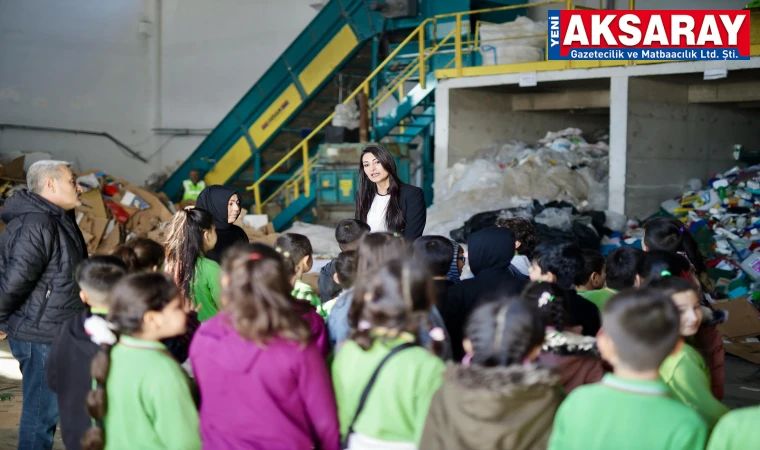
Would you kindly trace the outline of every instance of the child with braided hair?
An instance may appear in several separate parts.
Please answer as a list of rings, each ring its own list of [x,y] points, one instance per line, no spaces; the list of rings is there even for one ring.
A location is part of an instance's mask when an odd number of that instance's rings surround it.
[[[93,420],[93,427],[82,437],[82,449],[87,450],[100,450],[104,448],[201,449],[201,444],[198,429],[198,415],[187,377],[178,363],[174,360],[160,340],[185,333],[186,317],[178,290],[172,281],[163,273],[145,272],[126,276],[117,283],[110,294],[108,319],[109,324],[96,314],[87,319],[85,327],[93,340],[104,348],[92,360],[92,377],[96,386],[87,396],[87,408]]]
[[[568,322],[568,314],[566,308],[566,290],[553,283],[542,282],[529,285],[522,294],[524,300],[530,304],[538,307],[545,324],[545,339],[538,360],[543,364],[555,368],[559,376],[560,383],[568,394],[579,386],[597,382],[601,380],[605,373],[603,362],[600,358],[594,337],[581,335],[581,326],[571,327]]]
[[[537,305],[523,301],[518,297],[497,299],[481,306],[474,311],[466,328],[467,337],[464,343],[468,355],[461,366],[451,366],[446,373],[443,387],[433,396],[419,449],[490,449],[504,450],[545,449],[549,440],[555,413],[564,397],[557,377],[551,369],[534,364],[544,340],[544,325]]]

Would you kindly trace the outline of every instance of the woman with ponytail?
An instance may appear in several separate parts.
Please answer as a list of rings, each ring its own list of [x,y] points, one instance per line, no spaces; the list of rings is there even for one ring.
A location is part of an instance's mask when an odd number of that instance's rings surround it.
[[[93,420],[93,427],[85,433],[81,443],[84,450],[131,448],[152,449],[201,449],[201,444],[198,429],[198,416],[187,377],[177,362],[170,355],[160,340],[184,333],[186,316],[182,306],[182,300],[174,283],[161,273],[147,272],[127,276],[116,284],[110,295],[108,322],[97,316],[91,316],[84,325],[94,341],[104,349],[92,359],[93,390],[87,395],[87,408]]]
[[[215,247],[217,239],[215,226],[213,217],[206,211],[198,208],[182,209],[175,215],[168,228],[168,233],[166,249],[166,272],[171,275],[178,287],[182,297],[187,303],[199,308],[198,313],[198,319],[202,322],[216,315],[220,308],[219,300],[221,293],[220,281],[221,273],[220,265],[206,257],[206,253]]]
[[[429,311],[434,301],[432,281],[426,271],[415,262],[396,259],[386,263],[371,274],[365,274],[357,282],[350,311],[351,335],[336,355],[332,368],[332,373],[340,421],[341,434],[349,449],[417,449],[431,398],[440,385],[445,365],[437,355],[442,351],[446,332],[441,328],[431,328],[428,321]],[[429,350],[421,346],[423,328],[428,331]]]
[[[605,373],[603,362],[598,351],[595,338],[591,336],[585,336],[581,334],[582,326],[573,327],[569,325],[566,301],[567,290],[560,288],[557,284],[541,282],[529,285],[522,294],[524,301],[539,308],[545,327],[545,339],[538,360],[543,364],[556,368],[560,383],[568,394],[577,387],[601,381]]]
[[[548,443],[555,414],[564,396],[556,376],[551,370],[534,364],[544,340],[544,326],[539,309],[535,305],[516,298],[500,298],[477,308],[469,319],[464,345],[468,355],[462,365],[448,368],[443,386],[435,395],[431,403],[419,449],[481,449],[512,450],[545,449]]]
[[[217,316],[202,325],[191,344],[190,358],[201,395],[201,432],[205,448],[318,449],[330,450],[339,449],[339,434],[335,400],[323,353],[313,338],[308,316],[324,328],[324,322],[311,306],[292,298],[290,280],[286,274],[282,257],[273,249],[261,243],[231,248],[224,260],[223,291],[222,301],[226,307]]]

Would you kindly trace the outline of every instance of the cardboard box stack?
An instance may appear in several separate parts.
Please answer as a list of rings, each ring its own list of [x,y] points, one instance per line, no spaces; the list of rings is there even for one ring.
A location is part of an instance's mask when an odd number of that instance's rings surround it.
[[[75,209],[77,223],[85,239],[90,254],[110,254],[120,245],[134,238],[150,238],[164,245],[167,237],[167,225],[180,207],[194,206],[192,202],[173,205],[165,194],[153,192],[108,175],[101,171],[88,171],[78,174],[78,182],[85,192],[81,196],[82,205]],[[25,182],[24,157],[20,157],[0,168],[0,197],[6,198],[11,190],[23,187]],[[246,225],[243,220],[248,211],[243,210],[236,224],[244,229],[251,242],[263,242],[271,246],[280,234],[274,232],[273,225],[263,216],[263,226],[257,228]],[[0,233],[6,225],[0,221]]]

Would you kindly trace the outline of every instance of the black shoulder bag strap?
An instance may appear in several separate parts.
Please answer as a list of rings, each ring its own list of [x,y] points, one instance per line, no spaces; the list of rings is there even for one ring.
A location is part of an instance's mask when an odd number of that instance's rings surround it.
[[[392,349],[380,362],[374,371],[363,391],[355,414],[349,426],[344,440],[341,444],[343,449],[348,448],[348,440],[350,436],[354,431],[353,428],[355,423],[363,409],[372,387],[376,380],[382,367],[386,364],[388,360],[396,354],[408,348],[414,347],[418,344],[408,343],[404,343]]]

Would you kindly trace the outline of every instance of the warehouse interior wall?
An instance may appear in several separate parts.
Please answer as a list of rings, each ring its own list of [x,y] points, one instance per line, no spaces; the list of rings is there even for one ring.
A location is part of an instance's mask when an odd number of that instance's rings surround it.
[[[268,68],[317,13],[310,0],[115,0],[94,2],[86,0],[32,0],[16,1],[0,0],[0,155],[8,158],[23,152],[47,152],[55,158],[72,161],[76,170],[101,169],[132,182],[141,183],[153,173],[171,169],[192,152],[204,137]],[[2,124],[107,132],[146,159],[147,163],[139,161],[105,138],[65,133],[2,128]],[[189,129],[191,136],[158,135],[154,130],[163,128]]]
[[[477,88],[468,89],[450,89],[449,94],[449,124],[448,163],[449,167],[461,159],[471,159],[482,149],[496,141],[518,140],[531,144],[544,137],[548,131],[555,131],[570,127],[575,127],[588,132],[609,127],[609,113],[605,109],[590,111],[577,111],[564,109],[536,111],[515,110],[514,98],[519,94],[501,92],[497,89]],[[563,93],[556,92],[552,94],[560,97]]]
[[[658,210],[661,202],[681,195],[689,179],[696,178],[703,181],[715,174],[729,169],[737,164],[732,155],[734,143],[752,147],[757,139],[760,126],[760,108],[751,108],[737,102],[695,103],[693,86],[705,86],[705,84],[688,84],[672,78],[654,77],[639,78],[631,76],[628,83],[628,109],[625,201],[625,213],[630,217],[644,218]],[[731,76],[722,83],[731,83]],[[755,91],[760,92],[760,81]]]

